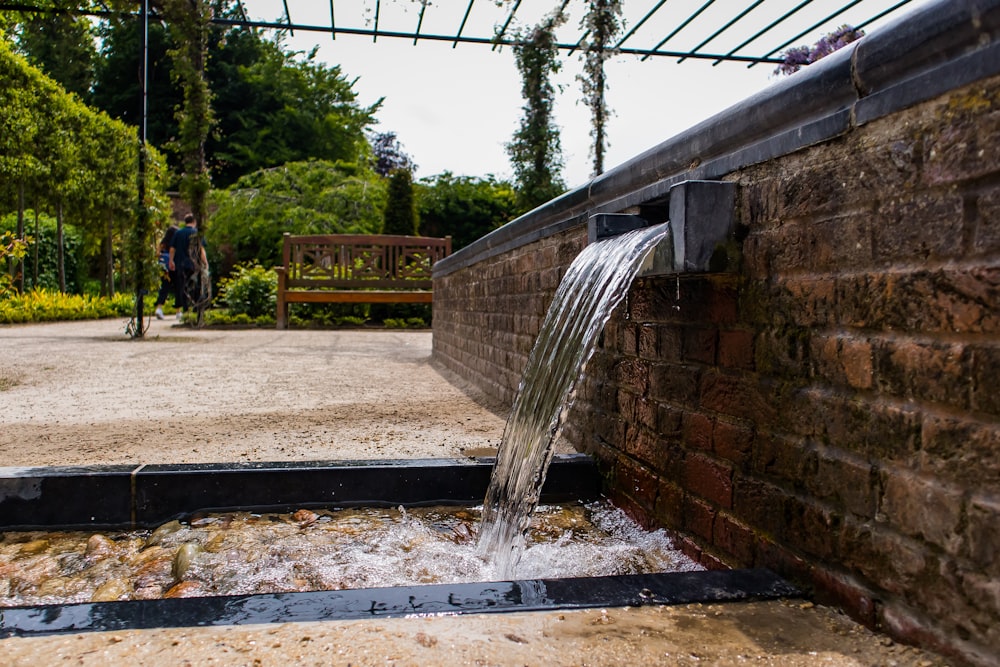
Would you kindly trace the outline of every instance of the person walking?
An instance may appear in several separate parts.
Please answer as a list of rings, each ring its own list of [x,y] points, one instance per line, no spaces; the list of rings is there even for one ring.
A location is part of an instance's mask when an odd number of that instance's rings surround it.
[[[177,319],[182,319],[185,310],[198,304],[196,299],[200,298],[202,269],[208,266],[204,239],[198,235],[197,220],[194,215],[189,213],[184,218],[185,226],[175,233],[170,247],[168,269],[176,271],[178,308]]]
[[[162,308],[165,304],[170,293],[174,292],[174,304],[175,308],[179,306],[176,287],[177,280],[176,271],[169,268],[170,250],[173,238],[178,230],[177,225],[172,224],[167,228],[158,248],[158,262],[162,268],[161,281],[155,305],[155,317],[161,320],[165,318]]]

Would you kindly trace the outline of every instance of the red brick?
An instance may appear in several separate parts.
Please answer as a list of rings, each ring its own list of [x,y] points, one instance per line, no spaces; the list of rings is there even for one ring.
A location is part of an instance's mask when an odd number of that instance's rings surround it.
[[[738,465],[743,465],[749,461],[751,456],[754,437],[753,428],[720,420],[715,423],[713,434],[713,446],[715,453],[724,459]]]
[[[665,527],[677,530],[682,529],[684,525],[683,502],[683,490],[673,482],[661,480],[655,507],[655,515],[659,523]]]
[[[644,361],[634,358],[624,358],[615,366],[615,381],[619,387],[627,388],[630,391],[638,395],[642,395],[647,393],[649,386],[649,365]]]
[[[684,530],[710,542],[714,538],[714,522],[716,514],[716,510],[706,502],[689,494],[685,494],[683,503],[685,520],[684,525]]]
[[[733,499],[732,469],[709,457],[695,453],[690,453],[685,458],[683,465],[683,481],[685,488],[688,492],[699,496],[723,508],[731,508]]]
[[[741,523],[732,517],[724,513],[719,513],[714,524],[714,535],[713,542],[715,546],[729,554],[739,567],[749,567],[755,562],[756,538],[751,528]]]
[[[704,414],[687,412],[683,414],[682,420],[683,438],[683,443],[686,448],[707,451],[712,451],[713,433],[713,420]]]
[[[685,360],[710,365],[716,364],[717,330],[712,329],[688,327],[683,330],[683,352]]]
[[[818,566],[811,570],[812,583],[815,587],[815,597],[818,601],[842,610],[848,614],[851,618],[869,628],[874,628],[876,621],[876,605],[872,591],[848,574],[837,572],[826,567]]]

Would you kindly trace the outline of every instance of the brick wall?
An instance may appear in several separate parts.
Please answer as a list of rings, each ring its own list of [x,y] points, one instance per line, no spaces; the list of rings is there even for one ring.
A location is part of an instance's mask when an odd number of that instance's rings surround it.
[[[742,269],[735,274],[653,278],[638,281],[607,327],[563,436],[579,449],[594,454],[606,469],[609,495],[643,523],[673,529],[685,550],[708,567],[768,566],[867,624],[971,664],[996,664],[1000,649],[1000,139],[1000,77],[993,77],[856,128],[833,140],[724,175],[738,184],[737,214],[743,253]],[[586,241],[583,230],[575,227],[435,280],[435,357],[508,403],[559,276]]]

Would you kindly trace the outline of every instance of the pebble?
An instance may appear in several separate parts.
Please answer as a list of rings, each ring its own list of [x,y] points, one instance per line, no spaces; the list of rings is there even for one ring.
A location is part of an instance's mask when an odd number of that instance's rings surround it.
[[[198,554],[203,550],[197,543],[185,543],[178,548],[173,559],[172,573],[175,579],[180,580],[184,578]]]
[[[91,597],[91,602],[110,602],[125,599],[128,597],[131,591],[131,585],[126,581],[118,579],[113,579],[102,584],[96,589]]]

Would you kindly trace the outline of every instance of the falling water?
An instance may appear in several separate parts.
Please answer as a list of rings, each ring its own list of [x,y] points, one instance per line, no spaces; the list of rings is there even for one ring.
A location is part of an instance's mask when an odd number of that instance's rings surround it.
[[[571,264],[558,289],[528,360],[505,431],[484,503],[478,546],[481,553],[492,559],[497,576],[510,579],[524,549],[524,536],[537,503],[561,424],[572,402],[574,389],[586,363],[592,355],[598,338],[614,309],[626,295],[630,285],[659,242],[670,240],[668,223],[638,230],[588,245]]]

